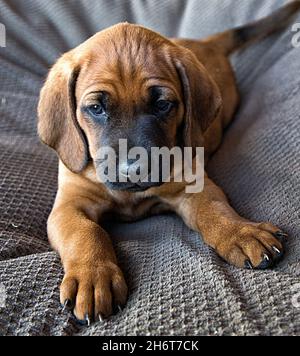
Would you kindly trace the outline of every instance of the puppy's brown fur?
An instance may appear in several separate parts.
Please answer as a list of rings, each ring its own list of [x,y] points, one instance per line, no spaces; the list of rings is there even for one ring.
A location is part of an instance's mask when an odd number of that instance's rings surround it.
[[[205,242],[216,250],[224,259],[238,267],[259,268],[268,267],[282,255],[283,247],[278,238],[284,236],[278,228],[268,223],[254,223],[240,217],[230,206],[224,193],[206,175],[204,192],[192,195],[184,193],[187,183],[169,183],[137,193],[109,189],[97,179],[95,160],[105,128],[90,122],[82,108],[98,103],[100,91],[110,93],[110,105],[115,119],[113,135],[127,135],[131,127],[136,127],[138,114],[149,99],[149,88],[156,87],[164,88],[167,98],[176,101],[177,105],[172,112],[166,128],[160,123],[157,129],[166,134],[164,138],[170,147],[177,145],[179,134],[183,145],[195,147],[204,145],[207,157],[217,149],[221,142],[224,129],[231,121],[239,102],[239,96],[233,72],[228,57],[231,52],[251,40],[269,34],[278,28],[278,24],[285,24],[292,14],[300,8],[298,0],[272,16],[255,24],[212,37],[203,41],[181,40],[170,40],[142,27],[128,24],[121,24],[99,33],[77,48],[64,55],[53,68],[41,92],[38,129],[43,142],[55,149],[60,158],[58,194],[48,224],[48,232],[52,246],[60,254],[66,275],[61,286],[61,303],[73,308],[77,319],[85,321],[106,317],[112,313],[113,304],[125,305],[127,297],[127,287],[120,269],[109,236],[98,224],[106,213],[116,213],[126,220],[132,221],[151,214],[173,211],[180,215],[191,229],[201,232]]]

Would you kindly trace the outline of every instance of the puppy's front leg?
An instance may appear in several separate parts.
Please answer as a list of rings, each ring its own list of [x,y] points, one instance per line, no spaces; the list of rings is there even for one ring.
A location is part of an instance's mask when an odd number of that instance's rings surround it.
[[[94,201],[82,196],[68,195],[68,198],[60,191],[54,208],[49,219],[48,226],[48,231],[51,244],[57,250],[61,257],[65,272],[65,276],[61,286],[61,295],[60,293],[61,304],[73,309],[75,315],[78,320],[85,324],[89,324],[91,320],[99,320],[112,314],[112,303],[123,307],[127,298],[127,287],[122,273],[117,264],[117,260],[108,234],[97,224],[99,206]]]
[[[251,269],[253,268],[264,269],[269,267],[283,256],[283,250],[282,239],[287,236],[276,227],[268,223],[253,223],[239,216],[232,208],[223,192],[206,175],[205,180],[205,188],[203,192],[198,194],[192,195],[184,194],[172,202],[173,206],[189,227],[202,234],[205,242],[210,246],[215,249],[220,256],[228,262],[238,267]]]

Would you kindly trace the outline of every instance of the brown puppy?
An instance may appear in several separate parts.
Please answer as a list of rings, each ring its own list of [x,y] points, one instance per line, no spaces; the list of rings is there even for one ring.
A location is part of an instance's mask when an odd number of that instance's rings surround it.
[[[77,319],[89,324],[92,319],[98,320],[111,315],[114,303],[123,307],[127,298],[127,286],[118,264],[109,236],[98,224],[106,213],[115,213],[127,220],[135,220],[148,215],[172,210],[180,215],[189,227],[201,233],[206,243],[215,249],[220,256],[230,263],[242,268],[267,268],[282,257],[283,249],[280,238],[287,236],[276,227],[268,223],[253,223],[239,216],[230,206],[223,192],[206,175],[204,191],[198,194],[188,194],[184,191],[188,183],[144,184],[112,183],[102,184],[99,178],[102,168],[97,152],[103,146],[115,147],[120,139],[127,139],[131,146],[141,146],[148,150],[152,147],[205,147],[207,156],[214,152],[221,143],[223,131],[232,119],[239,102],[239,96],[233,71],[228,59],[230,53],[253,39],[265,36],[286,24],[288,20],[300,7],[297,0],[266,19],[251,25],[215,36],[204,41],[170,40],[142,27],[128,24],[121,24],[99,33],[77,48],[64,55],[53,67],[42,91],[39,106],[38,132],[43,142],[55,149],[60,158],[58,195],[48,223],[49,238],[54,249],[60,254],[66,275],[61,286],[61,304],[73,309]]]

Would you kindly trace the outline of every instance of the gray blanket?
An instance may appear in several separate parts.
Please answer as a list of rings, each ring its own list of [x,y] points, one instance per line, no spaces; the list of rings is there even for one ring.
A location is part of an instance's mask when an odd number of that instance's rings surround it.
[[[36,136],[36,108],[39,92],[48,69],[61,53],[77,45],[95,32],[122,21],[136,22],[161,32],[165,35],[198,38],[265,16],[283,4],[281,0],[28,0],[0,0],[0,23],[5,24],[7,33],[7,48],[0,48],[0,335],[270,335],[300,335],[300,238],[300,155],[300,49],[293,49],[291,28],[264,41],[234,56],[233,61],[242,94],[242,103],[235,121],[226,134],[223,146],[209,164],[209,174],[225,191],[240,214],[257,221],[269,220],[290,234],[285,260],[274,270],[258,272],[240,270],[227,265],[175,216],[154,217],[134,224],[111,224],[108,228],[111,234],[130,289],[130,299],[124,311],[105,322],[96,324],[89,328],[77,326],[71,315],[62,312],[59,302],[59,286],[63,273],[59,258],[50,248],[46,233],[46,222],[54,200],[57,187],[57,159],[55,154],[40,144]],[[300,16],[293,22],[300,22]]]

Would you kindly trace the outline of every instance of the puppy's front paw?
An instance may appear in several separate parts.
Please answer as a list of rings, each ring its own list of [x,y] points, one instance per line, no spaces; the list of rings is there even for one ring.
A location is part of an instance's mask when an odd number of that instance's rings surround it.
[[[228,232],[224,229],[224,237],[220,239],[220,243],[215,247],[220,256],[230,263],[238,267],[249,269],[259,269],[263,270],[271,267],[281,260],[284,254],[283,240],[288,236],[273,225],[267,223],[257,224],[245,223],[236,226]]]
[[[89,325],[93,321],[101,321],[112,314],[114,305],[120,308],[126,304],[128,291],[123,274],[117,265],[111,262],[103,262],[89,265],[74,264],[68,267],[63,281],[61,287],[60,295],[61,303],[66,308],[73,309],[75,316],[80,323],[84,325]]]

